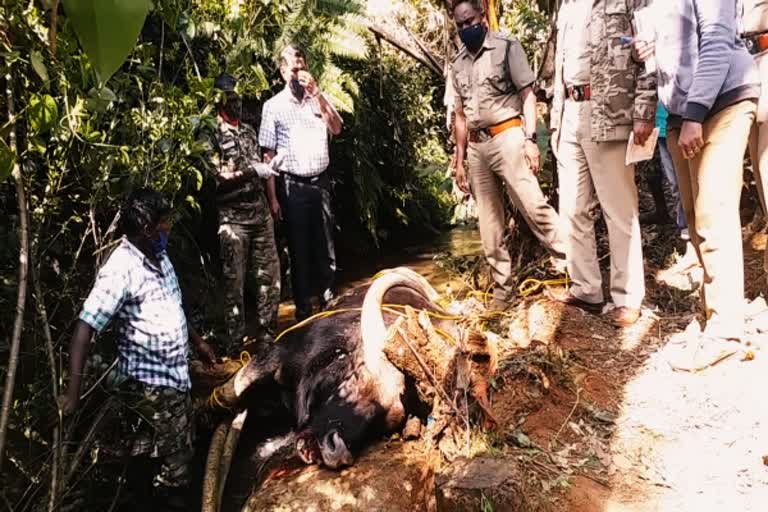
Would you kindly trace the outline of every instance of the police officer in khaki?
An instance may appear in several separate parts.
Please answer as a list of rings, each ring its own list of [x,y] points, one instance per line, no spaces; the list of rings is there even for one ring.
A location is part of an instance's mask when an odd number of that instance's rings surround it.
[[[455,130],[457,149],[455,180],[460,189],[469,192],[464,162],[465,154],[468,158],[471,189],[477,204],[482,245],[496,284],[491,309],[505,310],[514,295],[511,257],[504,241],[505,227],[504,186],[516,207],[523,215],[531,229],[555,259],[563,260],[565,253],[565,246],[560,236],[558,215],[543,195],[536,176],[541,161],[536,138],[537,115],[535,94],[532,89],[535,78],[520,44],[517,40],[489,32],[482,8],[475,0],[461,0],[454,4],[453,13],[455,22],[464,46],[452,63],[455,94]]]
[[[768,216],[768,211],[766,207],[766,196],[768,192],[768,47],[768,0],[743,0],[742,25],[743,37],[750,52],[754,57],[759,73],[763,92],[759,100],[756,121],[752,129],[749,142],[750,157],[763,214]],[[765,253],[764,268],[768,272],[768,248]]]

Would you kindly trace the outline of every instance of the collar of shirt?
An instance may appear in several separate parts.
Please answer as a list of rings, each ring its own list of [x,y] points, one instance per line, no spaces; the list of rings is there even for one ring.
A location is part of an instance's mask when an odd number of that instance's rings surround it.
[[[280,94],[285,95],[285,100],[295,105],[303,107],[313,102],[316,98],[310,98],[305,94],[301,101],[296,98],[290,88],[289,84],[286,84]]]
[[[483,44],[479,51],[473,55],[465,46],[464,54],[462,58],[466,60],[472,59],[471,60],[475,61],[486,51],[495,49],[501,41],[499,38],[493,36],[493,33],[488,29]]]

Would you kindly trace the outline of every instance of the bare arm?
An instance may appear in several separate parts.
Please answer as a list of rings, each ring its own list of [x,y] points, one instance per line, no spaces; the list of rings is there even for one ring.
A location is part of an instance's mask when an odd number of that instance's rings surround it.
[[[276,192],[276,181],[274,177],[269,177],[266,182],[266,189],[267,197],[271,212],[274,218],[278,220],[282,218],[279,203]],[[263,157],[264,163],[270,164],[277,154],[274,150],[267,149],[264,152]]]
[[[530,86],[523,89],[520,93],[520,95],[523,101],[523,113],[525,124],[525,134],[528,136],[535,134],[537,130],[537,120],[538,116],[537,107],[537,100],[532,88]]]
[[[468,134],[466,117],[460,101],[457,101],[455,111],[455,124],[454,133],[456,141],[456,153],[455,176],[456,184],[462,192],[469,194],[470,190],[467,179],[467,175],[464,166],[464,162],[466,151]]]
[[[79,319],[76,324],[70,344],[70,362],[69,367],[70,381],[64,396],[63,411],[65,415],[70,414],[75,411],[79,403],[82,381],[84,364],[87,356],[90,342],[94,330],[89,324]]]
[[[526,137],[533,136],[537,131],[537,119],[538,117],[536,96],[531,85],[522,89],[520,93],[523,100],[523,110],[525,125],[525,131]],[[537,143],[530,139],[525,139],[523,147],[524,156],[532,172],[537,173],[540,169],[540,151]]]
[[[338,113],[322,94],[318,94],[317,97],[323,119],[327,125],[328,129],[334,136],[338,136],[342,130],[342,121]]]
[[[455,110],[455,121],[456,155],[457,163],[463,163],[465,158],[468,138],[467,120],[462,106],[457,102]]]

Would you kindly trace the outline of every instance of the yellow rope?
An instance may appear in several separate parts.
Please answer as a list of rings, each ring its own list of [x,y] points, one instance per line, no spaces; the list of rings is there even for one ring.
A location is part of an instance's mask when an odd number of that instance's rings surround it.
[[[564,285],[567,289],[569,285],[569,280],[567,275],[563,278],[545,280],[540,280],[532,278],[529,278],[523,281],[518,288],[519,295],[524,298],[529,296],[536,292],[542,288],[548,288],[552,286],[557,286]]]
[[[218,397],[217,394],[220,390],[220,386],[216,386],[213,390],[207,401],[209,408],[214,408],[214,405],[224,409],[230,410],[230,408],[223,404]]]

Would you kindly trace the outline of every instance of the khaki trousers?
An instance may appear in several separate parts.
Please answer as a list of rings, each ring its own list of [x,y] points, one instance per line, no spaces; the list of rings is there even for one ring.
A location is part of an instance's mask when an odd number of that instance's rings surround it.
[[[567,101],[564,108],[558,152],[558,168],[560,188],[560,213],[563,223],[562,231],[567,242],[568,271],[573,282],[570,292],[576,297],[589,302],[598,303],[603,301],[602,279],[598,261],[592,211],[599,201],[608,229],[611,267],[610,274],[610,294],[615,305],[636,308],[640,307],[645,294],[643,259],[638,207],[638,195],[634,178],[634,166],[625,166],[626,141],[592,142],[589,126],[591,111],[589,103]]]
[[[742,162],[751,128],[755,118],[756,106],[753,101],[744,101],[726,108],[703,123],[704,148],[694,159],[685,160],[678,144],[680,129],[668,131],[669,148],[675,163],[679,189],[693,245],[704,271],[704,279],[702,296],[706,320],[705,332],[713,336],[738,339],[743,335],[744,321],[743,301],[744,289],[743,255],[739,209],[741,190],[743,183]]]
[[[505,301],[514,297],[512,266],[512,260],[504,241],[506,229],[504,191],[505,187],[515,207],[521,212],[532,231],[550,253],[557,257],[564,257],[565,247],[559,233],[559,217],[543,194],[536,177],[525,161],[523,153],[524,136],[522,128],[510,128],[488,141],[469,144],[468,152],[469,174],[470,183],[477,206],[481,239],[485,256],[491,268],[495,283],[494,298]]]

